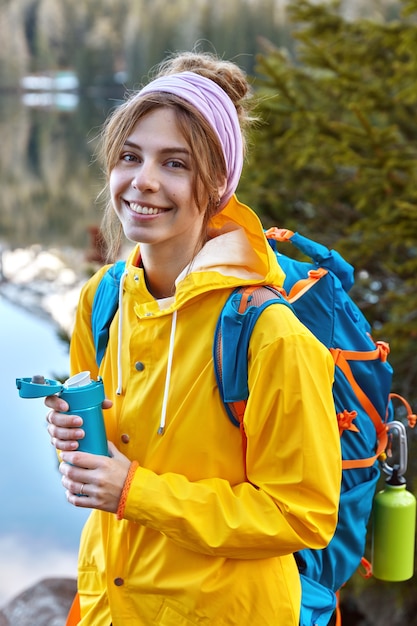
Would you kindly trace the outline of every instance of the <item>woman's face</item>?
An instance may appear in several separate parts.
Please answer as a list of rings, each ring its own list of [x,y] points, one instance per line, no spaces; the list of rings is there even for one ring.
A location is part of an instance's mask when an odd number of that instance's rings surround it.
[[[162,249],[177,255],[180,250],[194,251],[200,237],[205,213],[199,210],[193,195],[194,166],[190,148],[179,129],[173,108],[163,107],[150,112],[140,119],[127,139],[117,162],[110,175],[110,192],[114,209],[123,227],[125,235],[130,240]]]

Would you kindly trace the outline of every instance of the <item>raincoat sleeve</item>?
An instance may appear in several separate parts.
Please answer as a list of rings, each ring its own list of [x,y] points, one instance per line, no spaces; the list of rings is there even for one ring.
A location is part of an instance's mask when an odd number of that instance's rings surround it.
[[[137,467],[127,496],[124,518],[160,532],[183,548],[205,554],[229,558],[254,559],[285,555],[307,547],[318,549],[326,547],[336,527],[341,477],[340,442],[332,396],[333,362],[329,353],[286,307],[270,307],[262,313],[251,336],[249,359],[249,381],[250,395],[244,419],[247,443],[246,454],[246,481],[234,485],[221,478],[210,478],[194,481],[175,473],[157,474],[144,467]],[[230,463],[242,462],[231,458]]]

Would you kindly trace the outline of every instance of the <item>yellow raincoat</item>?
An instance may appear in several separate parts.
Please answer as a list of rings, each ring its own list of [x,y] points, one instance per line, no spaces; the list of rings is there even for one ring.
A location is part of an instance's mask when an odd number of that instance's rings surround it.
[[[156,301],[147,290],[138,262],[139,250],[137,246],[128,259],[122,303],[111,327],[109,345],[98,373],[90,326],[92,300],[104,267],[84,286],[71,345],[71,374],[85,370],[103,377],[106,394],[115,403],[105,414],[108,439],[139,466],[133,477],[122,521],[114,514],[93,510],[82,533],[78,584],[83,626],[189,626],[194,625],[297,626],[300,601],[299,575],[292,553],[305,547],[322,548],[330,541],[336,524],[340,483],[340,444],[332,397],[333,362],[327,350],[299,323],[287,306],[268,306],[258,321],[251,337],[249,356],[249,398],[244,420],[247,437],[246,478],[244,468],[241,433],[227,418],[216,386],[212,357],[214,331],[221,308],[233,287],[243,284],[282,284],[283,274],[265,240],[259,220],[253,212],[233,198],[212,223],[211,238],[189,268],[177,280],[175,297]],[[163,436],[157,430],[165,425]]]

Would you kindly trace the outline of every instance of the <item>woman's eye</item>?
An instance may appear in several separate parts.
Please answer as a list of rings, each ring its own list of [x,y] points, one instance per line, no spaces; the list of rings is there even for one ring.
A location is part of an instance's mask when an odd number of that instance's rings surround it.
[[[185,167],[183,163],[179,161],[172,159],[167,162],[167,165],[171,168],[183,168]]]
[[[121,154],[121,160],[125,161],[126,162],[133,162],[137,161],[137,157],[131,153]]]

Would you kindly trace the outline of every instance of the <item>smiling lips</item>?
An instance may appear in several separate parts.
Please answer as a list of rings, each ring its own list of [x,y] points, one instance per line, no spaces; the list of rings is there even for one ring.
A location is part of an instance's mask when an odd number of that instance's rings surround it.
[[[162,209],[155,207],[144,206],[136,203],[130,202],[129,205],[130,209],[134,212],[141,215],[154,215],[161,214],[167,211],[165,210],[167,209]]]

